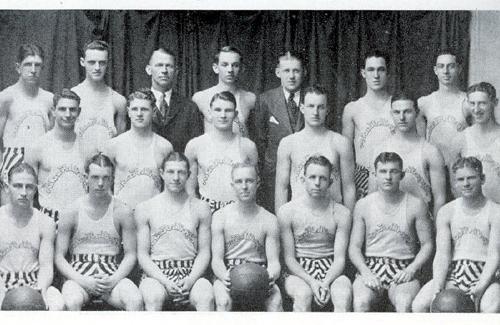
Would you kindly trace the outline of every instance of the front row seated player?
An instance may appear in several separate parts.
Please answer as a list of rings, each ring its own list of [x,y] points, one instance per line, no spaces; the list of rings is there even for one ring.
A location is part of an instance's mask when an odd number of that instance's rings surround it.
[[[211,217],[211,212],[207,203],[189,195],[185,188],[190,168],[188,160],[182,153],[172,152],[164,160],[161,173],[164,183],[164,191],[147,201],[141,203],[136,207],[135,216],[138,228],[138,261],[144,273],[139,287],[143,296],[146,311],[161,311],[165,301],[172,303],[176,307],[183,305],[190,305],[198,311],[212,311],[214,307],[213,289],[209,281],[201,276],[207,271],[210,261],[210,249],[211,235],[210,231]]]
[[[136,262],[136,244],[135,225],[131,209],[122,202],[112,196],[111,187],[113,180],[114,167],[110,159],[106,155],[96,154],[88,161],[85,167],[88,185],[88,193],[69,205],[68,210],[63,212],[60,219],[57,238],[55,262],[58,269],[67,280],[63,284],[62,293],[67,309],[72,310],[80,310],[86,303],[98,299],[108,303],[115,308],[135,311],[144,309],[141,293],[131,280],[126,278],[132,270]],[[118,264],[118,258],[122,250],[123,244],[123,259]],[[69,263],[65,257],[69,251],[71,259]]]
[[[411,312],[412,301],[419,291],[420,285],[417,276],[425,262],[431,257],[433,246],[431,221],[428,216],[427,206],[423,200],[400,190],[400,181],[404,177],[403,162],[400,156],[393,152],[381,152],[374,161],[376,179],[378,190],[370,194],[357,202],[354,212],[354,218],[349,250],[350,259],[359,272],[353,284],[353,306],[355,312],[370,311],[374,303],[387,293],[390,301],[395,308],[396,312]]]
[[[321,307],[326,306],[331,299],[335,312],[344,312],[351,311],[352,301],[352,289],[350,280],[343,274],[351,224],[350,211],[344,206],[331,199],[329,190],[334,180],[332,176],[333,165],[325,156],[311,156],[304,164],[304,173],[301,178],[305,191],[305,195],[292,200],[281,207],[278,214],[284,257],[287,269],[284,282],[286,292],[293,300],[293,311],[310,311],[313,298],[315,303]]]
[[[33,207],[33,200],[37,187],[37,177],[33,168],[26,163],[19,162],[8,170],[6,193],[8,197],[8,203],[0,208],[0,306],[5,295],[10,290],[24,285],[40,291],[49,310],[64,310],[64,302],[61,293],[51,285],[53,278],[53,262],[55,231],[55,221]]]
[[[244,162],[233,165],[231,172],[231,185],[236,195],[236,202],[228,205],[214,213],[212,225],[212,268],[216,278],[213,284],[217,311],[230,311],[232,307],[232,300],[230,294],[230,270],[237,265],[244,263],[255,263],[266,267],[269,276],[270,288],[269,294],[264,303],[267,311],[282,311],[282,302],[280,290],[275,283],[280,274],[279,251],[279,230],[276,216],[267,211],[256,203],[256,193],[260,181],[256,164]]]
[[[453,164],[452,171],[457,191],[462,196],[442,207],[437,216],[437,242],[436,253],[433,266],[433,279],[424,286],[413,302],[413,312],[428,312],[432,300],[440,291],[450,288],[457,288],[472,296],[476,306],[476,311],[490,313],[500,313],[500,281],[497,271],[500,265],[500,206],[484,196],[482,188],[485,182],[482,163],[475,157],[460,158]]]

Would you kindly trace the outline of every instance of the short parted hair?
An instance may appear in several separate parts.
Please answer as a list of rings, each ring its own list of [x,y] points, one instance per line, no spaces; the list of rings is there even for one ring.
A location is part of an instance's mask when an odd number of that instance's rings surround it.
[[[64,98],[69,99],[71,99],[77,101],[78,105],[80,105],[81,98],[76,93],[71,90],[67,88],[63,88],[60,92],[55,93],[54,97],[53,98],[53,106],[56,107],[60,99]]]
[[[44,53],[43,49],[39,46],[35,44],[27,43],[29,44],[22,44],[18,49],[17,58],[16,56],[17,63],[21,63],[26,57],[31,56],[39,56],[44,62]]]
[[[229,91],[221,91],[223,92],[216,93],[212,98],[210,102],[210,108],[212,108],[212,104],[213,104],[215,100],[220,99],[222,100],[231,102],[234,106],[236,110],[236,108],[237,104],[235,96]]]
[[[308,158],[305,163],[303,171],[304,175],[306,175],[308,167],[311,165],[317,165],[325,167],[327,167],[330,175],[332,173],[333,167],[332,163],[325,157],[321,155],[313,155]]]
[[[377,169],[377,165],[379,162],[384,164],[386,163],[393,162],[398,163],[399,167],[400,165],[401,170],[403,170],[403,161],[402,159],[397,153],[393,152],[381,152],[376,158],[374,162],[374,167],[376,171]]]
[[[363,61],[361,65],[364,68],[366,64],[367,59],[374,57],[377,58],[383,58],[385,61],[386,67],[388,67],[390,63],[390,58],[388,54],[384,50],[378,49],[371,49],[367,51],[363,57]]]
[[[82,57],[85,57],[86,51],[89,50],[97,50],[109,52],[108,53],[109,56],[110,48],[107,42],[100,40],[91,40],[84,45],[82,53]]]
[[[220,48],[214,56],[213,61],[214,64],[218,64],[219,62],[220,53],[224,52],[225,53],[235,53],[239,55],[241,64],[243,62],[243,58],[242,54],[240,50],[233,46],[222,46],[224,47]]]
[[[456,52],[449,48],[443,48],[438,51],[435,57],[437,62],[437,58],[442,55],[450,55],[455,57],[456,61],[457,64],[461,64],[461,59],[457,54]]]
[[[8,182],[10,183],[14,174],[16,174],[25,172],[33,176],[35,180],[35,183],[37,183],[37,175],[33,167],[27,163],[25,162],[20,161],[14,165],[8,172]]]
[[[456,160],[453,164],[452,166],[452,170],[453,174],[456,174],[457,170],[460,169],[467,167],[472,169],[478,173],[479,175],[483,175],[483,169],[482,162],[478,159],[476,157],[470,156],[468,157],[461,157]]]
[[[314,84],[304,89],[304,96],[310,93],[319,95],[323,95],[327,96],[327,94],[326,90],[322,85],[318,84]]]
[[[409,94],[406,90],[402,89],[399,89],[392,95],[391,100],[391,106],[394,102],[399,101],[411,101],[416,111],[418,112],[419,109],[418,108],[417,102],[413,96]]]
[[[286,50],[278,56],[278,60],[277,65],[278,67],[282,60],[287,60],[294,59],[298,60],[301,64],[301,66],[304,70],[305,68],[305,62],[303,57],[299,52],[292,50]]]
[[[234,172],[238,169],[243,168],[250,168],[254,169],[256,175],[256,179],[260,181],[260,177],[258,168],[257,164],[256,164],[252,162],[248,159],[244,160],[246,161],[236,163],[232,165],[231,174],[231,176],[232,180],[234,176]]]
[[[152,93],[151,89],[145,88],[141,88],[131,93],[128,97],[127,103],[127,107],[130,107],[130,103],[135,99],[141,99],[146,100],[150,102],[153,109],[156,107],[156,99],[153,92]]]
[[[114,175],[114,171],[115,167],[113,163],[109,157],[100,152],[99,152],[86,161],[84,170],[86,174],[89,174],[90,169],[90,165],[94,164],[101,167],[110,167],[112,171],[112,175]]]
[[[494,102],[496,101],[496,91],[495,87],[491,84],[487,82],[479,82],[468,87],[467,92],[467,96],[474,92],[482,92],[486,93],[491,101]]]
[[[188,158],[182,153],[173,151],[167,155],[162,162],[161,167],[162,165],[162,169],[165,169],[165,164],[170,161],[181,162],[185,162],[188,174],[189,176],[190,172],[190,164]]]

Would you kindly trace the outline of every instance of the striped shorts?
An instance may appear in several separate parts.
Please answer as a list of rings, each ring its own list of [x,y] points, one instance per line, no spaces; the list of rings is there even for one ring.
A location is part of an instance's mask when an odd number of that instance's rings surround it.
[[[378,277],[381,282],[382,286],[387,290],[393,282],[394,276],[400,271],[406,268],[413,260],[411,259],[398,259],[383,257],[365,257],[365,262],[368,268]]]
[[[323,258],[313,258],[301,257],[297,258],[298,262],[304,269],[307,273],[315,279],[320,281],[324,279],[332,264],[334,260],[333,256],[328,256]]]
[[[485,262],[463,259],[461,260],[457,260],[452,262],[447,280],[453,283],[453,285],[463,291],[467,292],[478,282],[484,268]],[[496,272],[494,282],[500,282],[500,271]]]
[[[356,199],[360,199],[364,197],[368,194],[368,188],[369,170],[365,167],[361,165],[355,163],[354,180],[356,191]]]
[[[8,174],[11,168],[23,160],[25,151],[24,148],[8,147],[3,151],[2,161],[2,165],[0,168],[0,174],[1,180],[3,185],[8,183]]]
[[[167,278],[172,281],[176,283],[185,278],[191,273],[194,262],[194,260],[153,260],[153,261]],[[141,277],[141,280],[144,280],[147,276],[144,272]]]
[[[34,289],[39,290],[38,283],[37,278],[38,280],[38,269],[30,272],[4,272],[0,271],[0,277],[4,283],[5,289],[8,291],[22,286],[26,286]]]
[[[226,259],[225,262],[225,264],[229,271],[230,271],[235,267],[242,264],[249,263],[253,263],[261,266],[265,268],[267,267],[267,263],[263,262],[252,262],[248,261],[245,259]]]
[[[98,275],[106,275],[110,276],[114,274],[118,268],[117,257],[113,255],[86,254],[85,254],[75,254],[77,255],[72,255],[70,263],[74,270],[82,275],[89,276],[100,274]]]
[[[204,197],[205,196],[200,196],[200,199],[208,203],[210,207],[212,213],[213,213],[229,204],[234,203],[234,201],[233,200],[229,201],[218,201]]]

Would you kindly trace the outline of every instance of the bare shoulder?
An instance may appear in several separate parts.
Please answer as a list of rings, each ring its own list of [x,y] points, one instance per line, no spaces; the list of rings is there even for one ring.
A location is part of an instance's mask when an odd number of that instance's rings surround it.
[[[349,219],[351,214],[350,210],[346,207],[343,205],[339,203],[335,203],[333,213],[334,218],[338,221],[344,221]]]
[[[333,131],[329,131],[328,134],[331,140],[335,145],[335,146],[339,151],[344,152],[351,150],[351,143],[349,139],[343,135],[339,133]]]
[[[121,220],[129,218],[132,216],[132,210],[127,204],[120,200],[116,198],[114,198],[114,204],[113,208],[114,213],[114,217],[119,219]]]
[[[245,137],[240,137],[241,141],[240,143],[241,147],[247,151],[250,151],[256,148],[256,144],[250,139]]]
[[[457,202],[458,203],[457,199],[447,203],[440,208],[436,217],[437,222],[438,221],[441,220],[445,220],[450,218],[454,213]]]
[[[261,211],[262,211],[260,215],[260,220],[258,220],[267,226],[269,230],[274,230],[278,228],[278,220],[276,216],[262,207],[260,207]]]
[[[171,143],[166,139],[156,134],[154,134],[154,136],[156,140],[156,144],[161,151],[166,153],[172,151],[173,151],[173,147]]]
[[[215,92],[215,86],[212,87],[197,92],[193,95],[192,99],[198,106],[202,105],[207,107],[211,98]]]
[[[76,93],[80,96],[83,90],[83,88],[84,88],[82,83],[81,83],[77,85],[70,89],[72,90],[72,91]]]
[[[256,98],[256,97],[255,93],[245,90],[241,90],[241,96],[245,103],[250,104],[255,104]]]
[[[354,209],[354,215],[356,216],[363,217],[367,212],[368,207],[369,209],[370,202],[373,198],[373,196],[377,194],[377,192],[373,192],[362,198],[356,202]]]
[[[346,104],[346,105],[344,108],[343,114],[349,116],[353,116],[359,109],[359,105],[361,98],[354,101],[352,101]]]
[[[211,211],[209,206],[208,203],[204,201],[194,197],[190,197],[192,211],[193,211],[197,214],[200,219],[206,219],[210,217],[211,215]]]
[[[127,101],[125,97],[116,91],[112,89],[111,90],[112,102],[114,107],[121,110],[125,108],[127,103]]]
[[[14,85],[12,85],[0,91],[0,108],[3,107],[10,107],[15,97],[15,90]]]
[[[279,209],[277,214],[279,218],[289,218],[293,217],[294,214],[293,213],[295,210],[295,201],[292,200],[282,205]]]
[[[434,145],[427,141],[425,141],[423,147],[423,153],[425,158],[430,161],[434,161],[439,158],[437,157],[442,157],[442,155],[438,148]]]
[[[415,215],[427,215],[428,207],[426,203],[420,198],[413,195],[414,194],[407,193],[408,197],[408,211],[410,211]]]
[[[431,99],[432,93],[431,94],[420,97],[417,101],[417,105],[421,112],[425,115],[426,113],[427,108]]]
[[[51,107],[53,104],[53,100],[54,94],[42,88],[40,88],[39,91],[39,95],[42,101],[43,101]]]

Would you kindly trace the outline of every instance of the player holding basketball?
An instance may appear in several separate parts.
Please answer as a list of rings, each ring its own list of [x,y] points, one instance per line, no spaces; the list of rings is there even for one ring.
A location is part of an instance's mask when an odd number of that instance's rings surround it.
[[[231,169],[231,184],[236,196],[236,203],[229,205],[214,213],[212,224],[212,268],[216,278],[214,282],[214,292],[217,311],[228,311],[232,309],[232,300],[230,294],[230,270],[237,265],[244,263],[255,263],[267,268],[271,289],[265,303],[266,311],[282,311],[282,303],[280,290],[275,283],[280,274],[279,251],[279,229],[276,217],[256,203],[256,193],[260,181],[255,163],[236,163]]]
[[[258,158],[256,146],[252,141],[233,132],[232,125],[238,114],[236,107],[236,99],[230,91],[225,91],[214,95],[210,102],[210,114],[214,130],[191,140],[186,147],[185,153],[189,160],[191,168],[191,174],[187,184],[188,193],[194,194],[198,188],[201,199],[209,203],[210,207],[213,212],[235,201],[235,193],[231,187],[231,169],[233,164],[248,160],[256,164]]]
[[[278,214],[284,257],[289,275],[285,277],[285,291],[293,298],[293,311],[310,311],[313,299],[316,304],[323,307],[331,300],[334,306],[335,312],[345,312],[351,310],[352,302],[352,291],[351,284],[348,278],[342,274],[344,269],[351,223],[350,212],[347,208],[330,199],[328,190],[334,180],[331,173],[333,166],[326,157],[313,155],[305,162],[301,179],[305,189],[305,195],[292,200],[281,207]]]
[[[36,192],[37,180],[35,172],[31,166],[25,163],[18,163],[9,170],[8,177],[7,191],[9,202],[0,208],[0,267],[0,306],[7,291],[22,286],[27,286],[41,291],[45,303],[49,310],[64,310],[64,303],[61,294],[56,288],[51,286],[53,278],[53,265],[55,230],[55,222],[37,210],[33,208],[33,199]]]
[[[135,225],[131,209],[122,202],[112,196],[111,189],[113,178],[114,166],[109,158],[101,154],[97,154],[88,161],[85,169],[89,189],[88,194],[73,202],[69,208],[62,214],[57,236],[55,263],[58,269],[67,280],[63,283],[62,292],[66,306],[70,310],[80,310],[89,301],[96,298],[105,301],[116,308],[127,310],[143,310],[142,296],[138,288],[126,277],[134,267],[136,260],[136,244]],[[123,258],[118,265],[118,257],[123,247]],[[72,258],[69,263],[65,257],[68,252]]]
[[[386,293],[396,312],[411,312],[411,305],[420,288],[417,275],[426,261],[430,258],[433,250],[432,233],[432,225],[428,217],[427,206],[423,200],[400,190],[400,182],[404,176],[402,159],[394,152],[382,152],[375,160],[374,164],[378,190],[357,202],[354,212],[354,219],[349,250],[350,259],[359,272],[353,284],[353,304],[355,312],[370,311],[372,305]]]
[[[413,303],[413,312],[424,312],[428,311],[433,296],[445,288],[457,288],[472,295],[480,312],[495,313],[500,312],[500,279],[497,271],[500,265],[500,220],[498,216],[500,212],[500,205],[493,202],[484,195],[482,190],[485,180],[481,162],[477,158],[471,157],[457,159],[452,168],[455,183],[460,197],[442,207],[437,217],[437,244],[433,267],[433,279],[423,287]]]

